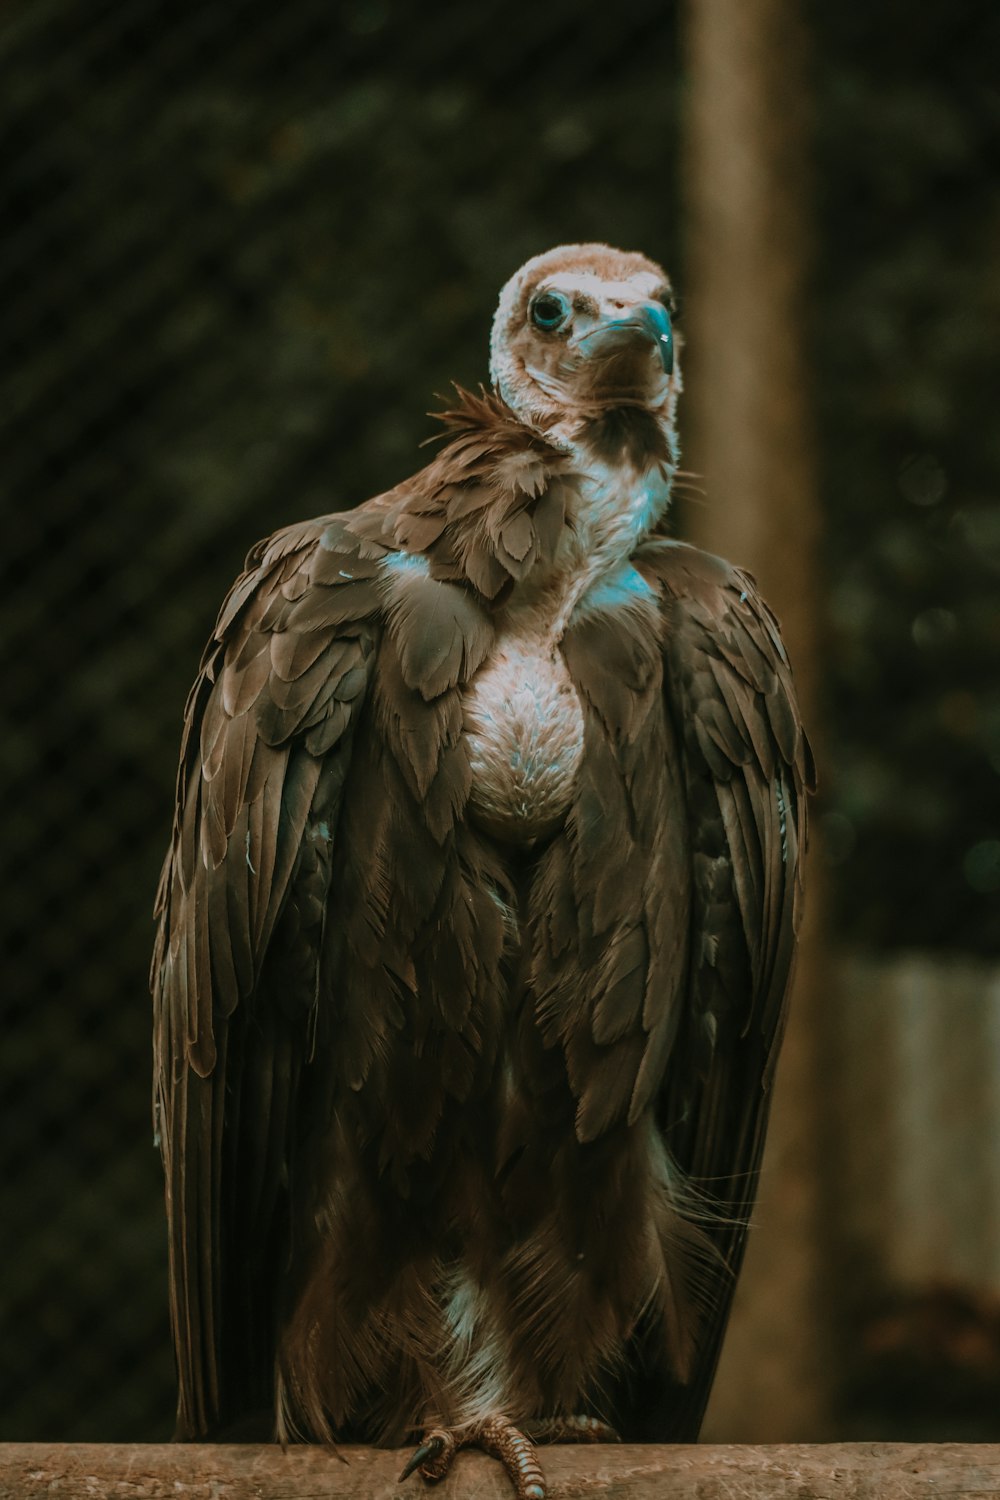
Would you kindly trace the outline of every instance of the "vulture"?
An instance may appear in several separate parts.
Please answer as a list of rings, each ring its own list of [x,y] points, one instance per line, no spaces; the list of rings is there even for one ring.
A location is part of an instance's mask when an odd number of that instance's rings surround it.
[[[288,526],[256,546],[223,606],[186,706],[172,838],[159,885],[153,968],[156,1127],[165,1167],[172,1325],[179,1379],[178,1438],[225,1438],[257,1420],[279,1441],[416,1446],[401,1476],[443,1477],[460,1447],[475,1445],[501,1460],[520,1500],[546,1496],[537,1444],[556,1441],[693,1442],[710,1390],[752,1209],[799,919],[810,754],[779,629],[748,573],[666,534],[678,456],[674,411],[680,387],[668,277],[645,255],[581,243],[533,257],[503,287],[493,325],[489,391],[456,390],[436,456],[410,479],[356,508]]]

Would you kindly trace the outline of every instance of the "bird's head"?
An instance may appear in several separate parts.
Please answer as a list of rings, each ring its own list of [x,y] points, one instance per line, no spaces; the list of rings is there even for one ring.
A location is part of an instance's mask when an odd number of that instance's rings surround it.
[[[680,382],[671,317],[673,302],[670,284],[661,267],[641,254],[617,250],[602,244],[563,245],[529,260],[503,287],[493,325],[491,344],[491,379],[505,401],[523,419],[545,429],[564,429],[622,407],[645,409],[672,427],[674,406]]]

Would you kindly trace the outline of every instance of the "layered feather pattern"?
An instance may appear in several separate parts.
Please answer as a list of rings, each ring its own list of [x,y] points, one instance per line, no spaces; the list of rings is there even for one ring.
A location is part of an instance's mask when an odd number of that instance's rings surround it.
[[[203,1437],[261,1408],[285,1437],[400,1442],[436,1419],[460,1427],[497,1411],[523,1422],[591,1413],[640,1438],[695,1437],[711,1379],[754,1190],[799,914],[809,757],[779,631],[747,576],[690,548],[649,536],[578,580],[585,446],[552,442],[494,396],[459,394],[438,456],[409,482],[353,511],[290,527],[254,549],[222,610],[186,708],[173,837],[160,882],[153,970],[157,1116],[166,1170],[180,1436]],[[474,814],[468,695],[518,621],[519,601],[553,596],[560,667],[579,703],[584,745],[558,826],[520,842],[486,833]],[[601,494],[614,495],[607,423],[601,425]],[[642,513],[629,491],[622,514]]]

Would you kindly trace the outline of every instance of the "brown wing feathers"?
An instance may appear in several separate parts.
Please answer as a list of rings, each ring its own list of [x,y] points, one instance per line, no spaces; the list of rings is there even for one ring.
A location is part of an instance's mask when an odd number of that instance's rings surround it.
[[[242,1320],[250,1347],[262,1343],[245,1268],[271,1239],[271,1221],[285,1165],[295,1076],[308,1042],[309,1014],[314,1002],[332,837],[353,712],[370,670],[374,638],[366,620],[375,602],[371,581],[382,549],[348,536],[338,521],[293,527],[256,551],[226,602],[187,706],[174,838],[162,876],[157,906],[159,933],[153,964],[158,1115],[168,1179],[174,1324],[180,1369],[180,1431],[202,1433],[246,1399],[248,1372],[267,1368],[267,1361],[248,1359],[233,1330]],[[273,967],[283,966],[278,999],[270,1008],[259,993],[266,956],[274,949]],[[246,1236],[243,1246],[225,1245],[223,1223]],[[294,1045],[283,1010],[291,1013],[300,1040]],[[225,1352],[228,1366],[221,1384],[219,1362]]]
[[[578,1101],[577,1130],[581,1140],[592,1140],[622,1118],[634,1123],[655,1094],[680,1013],[688,919],[687,848],[683,821],[678,819],[679,787],[671,727],[663,713],[659,615],[655,596],[649,591],[626,597],[611,595],[602,609],[600,598],[572,624],[562,643],[565,659],[586,708],[584,754],[562,849],[552,859],[569,861],[568,877],[575,910],[574,941],[558,953],[551,947],[536,958],[537,1011],[544,1034],[564,1044],[571,1086]],[[542,901],[559,902],[553,879],[541,891]]]
[[[358,515],[357,528],[406,551],[426,555],[432,578],[470,585],[488,602],[500,603],[516,581],[524,577],[538,560],[552,558],[563,525],[565,497],[561,476],[564,455],[519,421],[498,397],[486,393],[476,396],[457,388],[457,407],[440,415],[451,438],[438,458],[406,484],[374,501]]]
[[[678,1165],[719,1205],[720,1219],[711,1232],[720,1253],[712,1311],[700,1343],[698,1367],[688,1387],[671,1395],[663,1438],[694,1440],[707,1398],[740,1262],[765,1133],[770,1087],[783,1025],[800,906],[807,792],[815,783],[811,754],[801,726],[788,661],[774,621],[748,575],[681,543],[653,542],[636,557],[637,566],[663,590],[667,697],[681,733],[693,870],[692,952],[684,1019],[662,1092],[660,1110],[667,1143]]]

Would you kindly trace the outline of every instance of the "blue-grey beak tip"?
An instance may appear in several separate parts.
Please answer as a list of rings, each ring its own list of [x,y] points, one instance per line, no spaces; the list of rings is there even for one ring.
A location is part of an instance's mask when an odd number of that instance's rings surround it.
[[[644,310],[645,316],[653,332],[664,371],[668,374],[672,373],[674,364],[674,345],[670,315],[660,304],[647,304]]]

